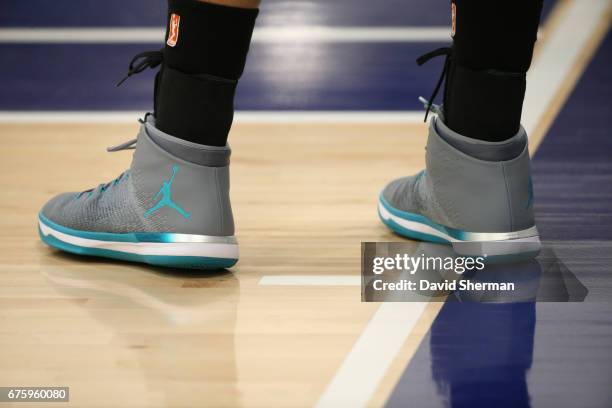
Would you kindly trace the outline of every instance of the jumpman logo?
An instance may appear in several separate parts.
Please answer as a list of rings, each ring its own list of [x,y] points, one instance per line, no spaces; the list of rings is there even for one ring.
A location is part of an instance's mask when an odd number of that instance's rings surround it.
[[[168,181],[164,181],[159,191],[153,199],[156,200],[161,196],[161,199],[151,208],[145,212],[144,217],[147,218],[152,214],[158,210],[166,206],[175,210],[185,218],[189,218],[191,214],[187,212],[174,202],[171,197],[171,187],[175,177],[179,169],[179,165],[174,165],[172,168],[172,175]]]

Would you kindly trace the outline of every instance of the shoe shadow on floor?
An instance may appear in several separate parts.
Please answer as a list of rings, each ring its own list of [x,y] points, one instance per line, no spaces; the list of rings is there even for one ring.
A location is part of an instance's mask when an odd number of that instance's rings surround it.
[[[165,406],[242,405],[236,388],[237,378],[235,342],[237,308],[240,300],[240,282],[230,270],[207,271],[166,268],[55,252],[45,252],[41,259],[40,275],[52,294],[51,306],[61,308],[71,321],[66,333],[76,333],[79,340],[96,352],[83,354],[60,373],[55,373],[66,380],[67,385],[72,385],[86,401],[104,400],[110,406],[146,405]],[[82,380],[83,373],[95,373],[97,368],[103,371],[105,378],[112,378],[105,388],[89,387]],[[134,393],[121,392],[124,383],[129,383]]]
[[[145,270],[156,274],[180,277],[185,278],[214,278],[233,273],[227,269],[205,269],[183,268],[164,267],[100,257],[77,255],[62,251],[46,248],[45,257],[49,256],[62,262],[69,262],[83,266],[87,265],[93,268],[102,268],[107,266],[112,267],[127,267],[141,270]]]

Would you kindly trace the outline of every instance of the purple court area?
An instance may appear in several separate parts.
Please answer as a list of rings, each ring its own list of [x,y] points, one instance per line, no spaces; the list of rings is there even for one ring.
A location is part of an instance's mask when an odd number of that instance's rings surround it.
[[[239,85],[236,106],[240,110],[416,110],[422,108],[416,97],[429,96],[441,69],[441,61],[433,61],[423,67],[417,67],[415,61],[418,56],[444,44],[440,43],[389,43],[381,42],[321,43],[290,43],[255,43],[252,47],[245,74]],[[140,52],[157,48],[152,44],[10,44],[0,42],[2,61],[0,68],[0,110],[134,110],[143,111],[151,108],[152,76],[150,72],[133,77],[120,89],[113,86],[125,73],[132,56]],[[278,0],[264,0],[257,27],[298,26],[318,25],[332,27],[450,27],[449,0],[388,0],[372,2],[360,0],[310,1]],[[148,0],[120,1],[82,0],[75,4],[72,0],[31,0],[26,2],[5,2],[0,13],[0,27],[13,28],[162,27],[165,16],[165,2]],[[555,2],[546,0],[545,15]]]

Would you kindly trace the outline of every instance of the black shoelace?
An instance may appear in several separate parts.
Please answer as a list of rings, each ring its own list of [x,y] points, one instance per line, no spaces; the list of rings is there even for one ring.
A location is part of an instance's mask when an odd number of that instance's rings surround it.
[[[140,53],[133,57],[129,65],[129,69],[127,75],[122,79],[118,82],[116,86],[119,86],[130,77],[135,74],[139,73],[143,71],[147,68],[154,68],[160,65],[163,61],[163,49],[158,51],[148,51]]]
[[[435,98],[437,95],[447,73],[450,63],[450,57],[452,53],[452,47],[441,47],[425,54],[417,58],[416,62],[420,66],[424,64],[433,58],[441,56],[446,56],[444,64],[443,69],[436,85],[432,94],[427,102],[426,107],[426,111],[424,121],[425,123],[427,121],[428,115],[433,105]]]

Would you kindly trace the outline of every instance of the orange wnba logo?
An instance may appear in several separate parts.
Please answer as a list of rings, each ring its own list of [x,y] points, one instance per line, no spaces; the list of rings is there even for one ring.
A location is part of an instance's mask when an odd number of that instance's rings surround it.
[[[169,24],[169,32],[167,42],[167,46],[173,47],[177,44],[179,32],[180,15],[172,13]]]

